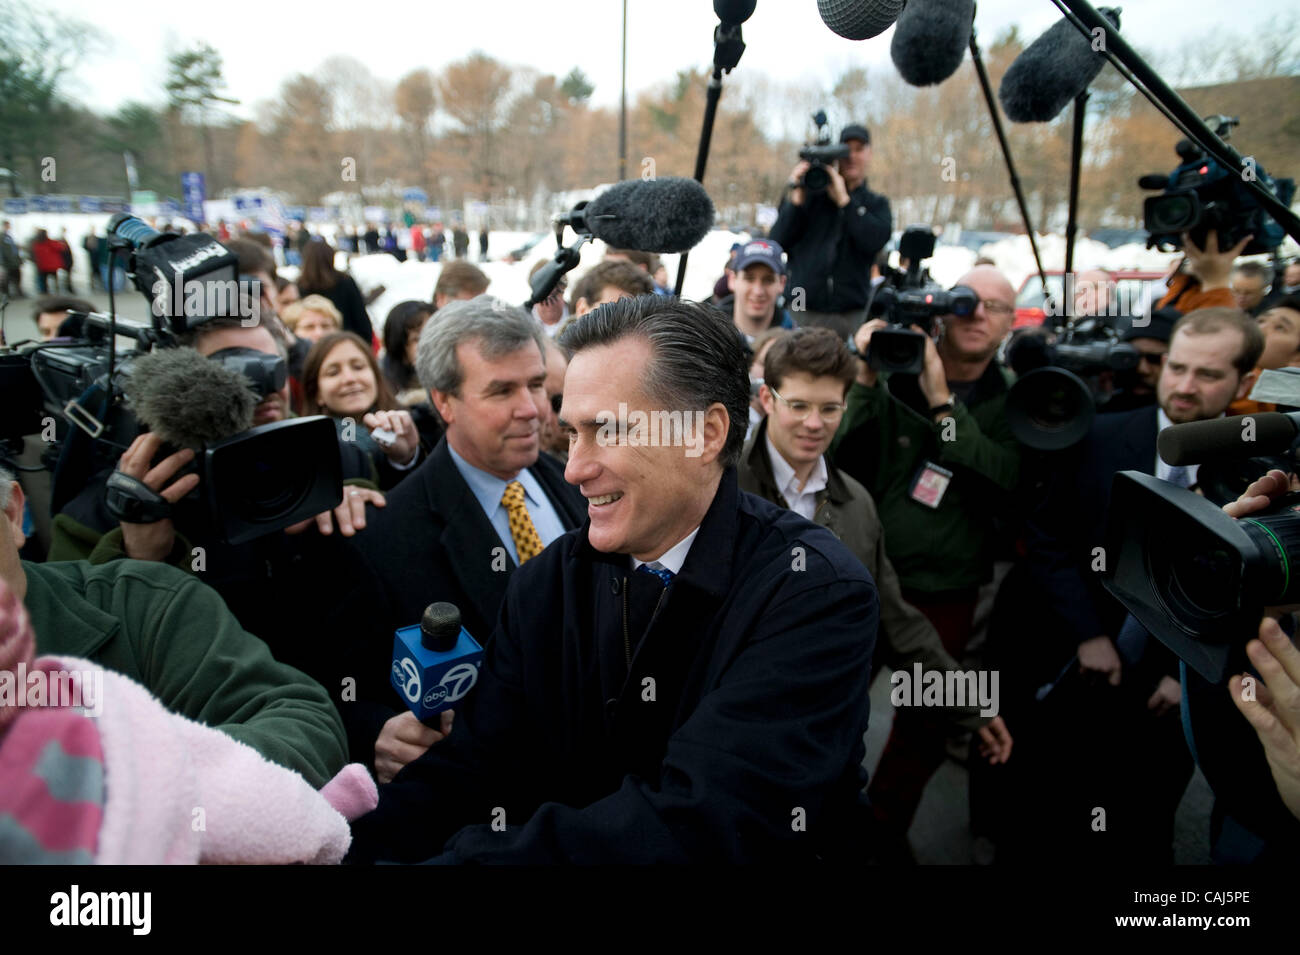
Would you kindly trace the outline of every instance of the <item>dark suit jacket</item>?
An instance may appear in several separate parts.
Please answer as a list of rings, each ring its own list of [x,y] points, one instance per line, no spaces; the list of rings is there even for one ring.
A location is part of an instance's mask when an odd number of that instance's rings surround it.
[[[353,824],[352,861],[419,861],[447,848],[443,861],[521,863],[667,863],[795,860],[852,852],[853,820],[860,809],[870,666],[878,618],[877,592],[867,571],[829,531],[738,489],[735,469],[726,471],[682,567],[637,641],[625,631],[636,582],[626,554],[596,552],[583,529],[570,532],[520,569],[510,586],[475,689],[458,709],[454,732],[380,788],[379,807]]]
[[[1051,610],[1061,618],[1057,632],[1065,632],[1073,646],[1104,633],[1115,639],[1125,614],[1123,607],[1100,585],[1100,575],[1093,570],[1095,547],[1104,547],[1109,498],[1114,475],[1123,469],[1155,474],[1158,406],[1152,405],[1131,411],[1097,416],[1085,440],[1062,455],[1046,500],[1027,523],[1029,570]]]
[[[373,766],[373,746],[384,721],[397,713],[401,704],[388,682],[394,630],[418,623],[429,602],[447,601],[459,607],[464,627],[482,644],[493,632],[504,595],[516,568],[505,547],[454,463],[444,437],[427,460],[388,494],[386,507],[367,509],[367,527],[352,540],[359,562],[349,569],[331,601],[330,628],[348,627],[357,636],[358,704],[343,707],[354,758]],[[529,470],[545,490],[566,530],[579,526],[586,519],[586,502],[578,490],[564,480],[562,465],[544,453]]]

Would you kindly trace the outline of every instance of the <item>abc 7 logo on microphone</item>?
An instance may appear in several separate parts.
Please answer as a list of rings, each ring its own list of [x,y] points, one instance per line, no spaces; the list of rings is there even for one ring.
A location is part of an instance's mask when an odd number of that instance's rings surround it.
[[[478,667],[472,663],[460,663],[448,669],[443,675],[441,681],[424,694],[422,702],[424,706],[429,707],[444,701],[455,702],[464,697],[476,683],[478,675]],[[414,661],[407,657],[394,664],[394,672],[400,683],[402,693],[412,704],[421,699],[421,688],[420,673]]]

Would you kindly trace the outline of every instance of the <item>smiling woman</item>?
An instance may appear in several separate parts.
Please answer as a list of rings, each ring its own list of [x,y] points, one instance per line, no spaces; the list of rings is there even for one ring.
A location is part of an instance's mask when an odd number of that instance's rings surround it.
[[[359,336],[351,332],[335,332],[322,337],[309,353],[304,369],[304,394],[308,413],[329,415],[336,418],[350,417],[357,419],[371,411],[394,410],[398,407],[379,369],[374,356]]]

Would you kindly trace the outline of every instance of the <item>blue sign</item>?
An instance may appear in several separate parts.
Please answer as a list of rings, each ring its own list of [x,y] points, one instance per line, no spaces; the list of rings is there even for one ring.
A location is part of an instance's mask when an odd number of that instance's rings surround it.
[[[81,196],[78,201],[78,205],[80,213],[99,213],[102,211],[101,206],[101,202],[97,197],[89,196]]]
[[[313,206],[308,208],[308,221],[314,223],[328,222],[331,218],[329,210],[324,207]]]
[[[125,199],[115,198],[100,198],[100,211],[103,213],[116,213],[128,211],[128,204]]]
[[[206,196],[205,178],[203,173],[197,172],[183,172],[181,176],[181,180],[184,210],[185,217],[199,224],[205,223],[204,203]]]
[[[293,221],[305,222],[307,214],[306,207],[300,206],[290,206],[285,209],[284,215],[286,219]]]
[[[410,187],[403,190],[402,197],[404,201],[412,202],[427,203],[428,199],[427,193],[417,187]]]
[[[4,213],[12,215],[20,215],[27,213],[28,204],[26,200],[21,198],[5,198],[3,201],[3,209]]]
[[[33,196],[28,199],[29,211],[37,213],[44,213],[52,211],[49,200],[43,196]]]

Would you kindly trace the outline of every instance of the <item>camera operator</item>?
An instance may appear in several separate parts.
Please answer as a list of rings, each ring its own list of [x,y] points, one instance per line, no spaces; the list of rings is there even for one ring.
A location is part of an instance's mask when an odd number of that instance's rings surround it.
[[[1047,497],[1027,524],[1028,552],[1025,567],[1032,584],[1019,613],[1040,623],[1023,637],[1025,657],[1042,655],[1043,672],[1060,674],[1053,682],[1073,703],[1041,707],[1038,723],[1045,742],[1040,752],[1044,763],[1033,776],[1044,781],[1046,815],[1041,821],[1066,851],[1097,858],[1166,863],[1172,860],[1173,815],[1193,769],[1177,719],[1180,700],[1177,659],[1158,642],[1120,631],[1125,611],[1100,585],[1100,573],[1112,557],[1102,546],[1112,481],[1118,471],[1135,470],[1186,488],[1196,484],[1196,467],[1171,467],[1156,456],[1157,434],[1171,424],[1220,418],[1234,398],[1244,396],[1264,341],[1255,322],[1237,309],[1213,308],[1189,312],[1175,325],[1157,384],[1157,405],[1096,417],[1086,438],[1057,461]],[[1110,840],[1098,840],[1076,817],[1092,806],[1105,806]],[[1043,634],[1066,634],[1068,639],[1043,638]]]
[[[163,562],[194,572],[221,595],[243,628],[267,641],[277,659],[303,670],[333,691],[338,687],[345,649],[325,647],[317,628],[306,623],[306,601],[344,545],[338,538],[351,536],[366,527],[365,504],[384,505],[384,498],[374,487],[374,470],[369,458],[353,444],[339,441],[345,484],[343,501],[335,508],[289,528],[235,546],[219,541],[204,499],[192,493],[199,486],[200,475],[184,470],[195,458],[195,452],[187,448],[157,459],[163,443],[155,433],[140,434],[122,455],[117,468],[146,485],[173,506],[173,516],[147,524],[120,521],[108,510],[105,485],[112,470],[101,471],[55,516],[49,560],[88,559],[92,565],[123,558]],[[285,348],[264,323],[245,328],[237,317],[211,319],[181,339],[204,356],[229,348],[246,348],[284,359]],[[288,382],[278,391],[265,396],[254,411],[254,427],[290,418]]]
[[[903,597],[930,618],[950,655],[960,661],[971,636],[979,588],[991,579],[997,540],[995,513],[1004,510],[1019,479],[1020,453],[1003,411],[1011,377],[994,358],[1013,321],[1015,292],[1009,281],[996,268],[980,265],[957,283],[973,290],[980,301],[970,316],[940,316],[940,343],[926,336],[923,372],[919,376],[878,374],[860,357],[866,354],[873,333],[887,324],[879,319],[865,323],[853,338],[859,357],[856,379],[846,398],[848,407],[832,448],[832,462],[866,487],[878,504],[891,559],[903,586]],[[880,822],[900,841],[909,827],[926,782],[945,757],[944,736],[913,710],[900,710],[869,794]]]
[[[824,167],[828,180],[826,188],[812,193],[803,183],[811,163],[802,159],[791,172],[788,194],[783,200],[769,237],[786,251],[789,261],[791,290],[798,324],[831,327],[843,338],[848,338],[863,317],[870,290],[871,263],[891,238],[892,214],[886,198],[867,189],[867,175],[871,157],[871,139],[866,127],[852,123],[841,131],[840,142],[847,145],[850,155]]]

